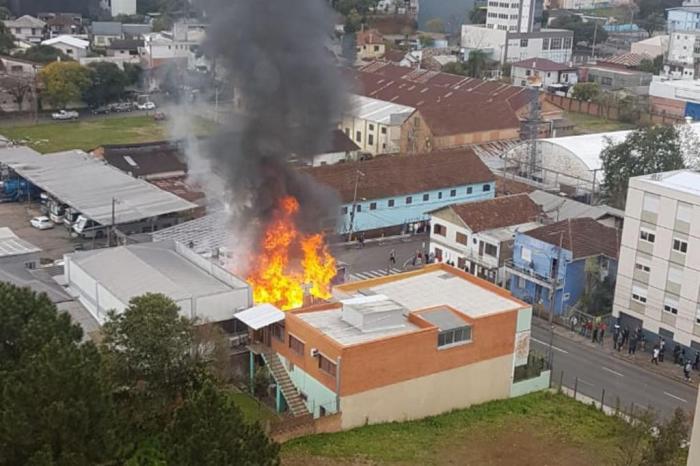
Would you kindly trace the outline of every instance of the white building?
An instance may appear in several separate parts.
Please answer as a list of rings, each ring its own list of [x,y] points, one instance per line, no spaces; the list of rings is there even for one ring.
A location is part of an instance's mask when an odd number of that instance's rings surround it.
[[[682,79],[693,80],[698,74],[698,65],[700,62],[700,31],[696,30],[689,30],[685,31],[677,31],[670,33],[667,53],[665,65],[665,74],[674,79]]]
[[[149,243],[65,254],[64,274],[67,287],[101,324],[105,321],[108,312],[113,309],[118,313],[123,312],[132,298],[148,293],[160,293],[172,299],[179,307],[183,316],[203,321],[218,322],[230,320],[236,312],[249,308],[252,304],[252,295],[249,285],[222,267],[199,255],[185,246],[171,240],[155,243]]]
[[[488,0],[487,7],[486,28],[512,32],[529,33],[540,29],[542,10],[542,0]]]
[[[120,15],[135,15],[137,12],[137,0],[108,0],[110,12],[113,17]]]
[[[567,64],[556,63],[550,60],[534,58],[513,63],[511,69],[511,80],[514,85],[539,87],[546,88],[567,88],[575,85],[578,81],[578,75],[577,68]]]
[[[69,35],[61,35],[57,37],[43,41],[41,45],[47,45],[59,50],[70,57],[77,60],[87,56],[90,43],[88,41]]]
[[[541,208],[526,194],[498,197],[490,200],[450,205],[430,212],[430,251],[438,261],[454,263],[458,268],[502,286],[506,286],[505,261],[511,258],[513,240],[517,231],[527,231],[541,226]]]
[[[42,40],[46,23],[39,19],[29,15],[25,15],[13,20],[4,20],[3,23],[10,33],[18,40],[37,44]]]
[[[629,185],[613,312],[629,328],[641,327],[646,331],[655,334],[647,340],[651,342],[656,335],[667,339],[667,349],[674,342],[700,351],[700,302],[698,292],[700,288],[700,173],[688,169],[632,178]]]
[[[494,29],[479,25],[463,25],[461,32],[461,45],[467,58],[470,50],[482,50],[488,53],[489,57],[501,63],[511,63],[521,61],[526,59],[541,58],[560,63],[567,63],[572,60],[573,40],[573,31],[558,29],[544,29],[527,33],[513,32],[498,29]]]
[[[401,135],[401,127],[405,120],[414,112],[415,108],[358,95],[351,95],[347,112],[343,117],[339,126],[341,130],[359,146],[362,152],[369,153],[373,155],[398,152]]]
[[[642,55],[647,55],[651,57],[655,57],[663,55],[667,52],[669,43],[669,35],[657,35],[631,44],[630,52]]]

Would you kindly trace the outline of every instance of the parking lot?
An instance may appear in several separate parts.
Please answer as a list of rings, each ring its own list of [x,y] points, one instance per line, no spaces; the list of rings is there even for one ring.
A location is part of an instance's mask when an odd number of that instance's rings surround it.
[[[39,210],[39,204],[35,203],[30,204],[28,203],[0,203],[0,227],[9,227],[16,235],[42,249],[41,259],[54,260],[61,259],[64,253],[70,252],[74,251],[78,242],[71,239],[68,230],[62,225],[56,225],[53,229],[41,230],[32,227],[29,222],[32,217],[43,215]]]

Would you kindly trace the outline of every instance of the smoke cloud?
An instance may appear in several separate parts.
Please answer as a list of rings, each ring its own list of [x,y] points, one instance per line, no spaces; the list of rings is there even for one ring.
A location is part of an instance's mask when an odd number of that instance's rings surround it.
[[[237,224],[265,226],[282,196],[291,195],[297,198],[301,207],[298,227],[306,231],[319,231],[321,220],[334,216],[338,206],[334,193],[313,183],[310,178],[293,169],[287,161],[292,153],[302,159],[328,151],[332,131],[339,120],[345,100],[341,78],[332,61],[332,55],[325,47],[333,34],[330,10],[324,0],[199,0],[210,21],[203,50],[227,71],[225,78],[233,86],[236,101],[241,103],[240,111],[203,148],[202,153],[209,161],[211,168],[224,182],[232,204],[238,207]]]

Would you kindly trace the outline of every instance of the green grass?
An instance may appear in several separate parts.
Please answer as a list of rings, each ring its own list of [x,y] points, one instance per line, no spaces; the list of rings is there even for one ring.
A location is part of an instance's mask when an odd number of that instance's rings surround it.
[[[575,125],[574,130],[574,134],[585,134],[614,131],[634,129],[635,125],[594,116],[588,114],[572,112],[564,112],[564,117],[570,121]]]
[[[617,19],[621,23],[625,24],[630,22],[631,17],[630,12],[628,8],[621,6],[616,7],[605,7],[587,10],[583,10],[582,12],[587,15],[597,16],[602,17],[611,17]]]
[[[305,460],[329,459],[350,461],[359,459],[382,463],[393,462],[408,464],[437,464],[455,461],[455,457],[449,458],[451,449],[467,451],[484,447],[484,439],[495,439],[496,450],[512,447],[506,444],[499,445],[499,437],[504,435],[516,438],[524,433],[537,439],[533,454],[548,458],[550,447],[563,451],[581,449],[580,453],[589,455],[595,465],[595,458],[603,464],[616,455],[616,448],[624,429],[623,421],[605,415],[596,409],[563,396],[546,392],[541,392],[514,399],[490,402],[467,409],[417,421],[373,425],[339,433],[310,436],[287,442],[283,447],[283,458],[302,465]]]
[[[235,393],[231,395],[236,404],[242,412],[247,422],[259,422],[263,423],[269,420],[273,420],[277,418],[277,414],[264,404],[260,403],[249,395],[241,392],[239,393]]]
[[[12,126],[0,127],[0,134],[13,140],[24,141],[31,147],[42,153],[48,153],[73,149],[89,150],[104,144],[123,144],[149,142],[163,140],[168,138],[168,122],[156,122],[151,116],[126,116],[122,117],[99,118],[74,121],[44,122],[34,125]],[[214,124],[204,119],[195,120],[195,132],[199,135],[206,134],[212,130]]]

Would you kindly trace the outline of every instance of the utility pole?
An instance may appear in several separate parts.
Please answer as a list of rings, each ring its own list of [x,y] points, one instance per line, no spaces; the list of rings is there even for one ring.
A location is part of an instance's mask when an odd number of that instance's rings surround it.
[[[115,234],[116,212],[115,213],[116,205],[119,201],[116,197],[112,197],[111,208],[111,225],[108,234],[108,247],[112,247],[112,238]]]
[[[354,225],[358,187],[360,177],[365,175],[363,172],[356,168],[356,174],[354,188],[353,200],[351,210],[350,218],[350,222],[347,241],[349,242],[352,240],[352,236]]]
[[[563,237],[564,231],[560,232],[559,245],[557,253],[556,270],[553,270],[553,275],[550,279],[551,288],[550,297],[549,322],[550,330],[549,353],[548,357],[550,369],[551,369],[553,361],[553,347],[554,329],[553,318],[555,307],[556,293],[559,282],[559,270],[561,266],[561,252],[563,244]]]
[[[595,56],[595,50],[597,34],[598,22],[596,21],[594,21],[594,32],[592,48],[592,57],[594,60]]]

